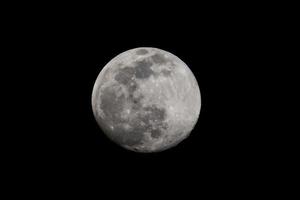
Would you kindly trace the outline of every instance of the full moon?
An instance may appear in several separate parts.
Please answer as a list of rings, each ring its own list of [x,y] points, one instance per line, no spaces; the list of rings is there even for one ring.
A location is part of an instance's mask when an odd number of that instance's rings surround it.
[[[114,142],[123,148],[137,152],[145,153],[158,152],[174,147],[189,136],[193,129],[198,119],[201,106],[201,100],[199,87],[195,76],[186,64],[176,56],[166,51],[156,48],[141,47],[126,51],[118,55],[104,66],[97,78],[95,82],[92,94],[92,107],[95,118],[100,127],[107,136]]]

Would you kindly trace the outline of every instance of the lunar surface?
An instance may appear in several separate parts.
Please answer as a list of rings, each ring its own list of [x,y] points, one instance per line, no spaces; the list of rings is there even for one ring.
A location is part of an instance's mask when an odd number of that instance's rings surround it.
[[[132,151],[145,153],[158,152],[174,147],[189,136],[197,121],[199,116],[201,105],[200,90],[197,82],[192,72],[185,63],[176,56],[166,51],[155,48],[148,48],[137,48],[126,51],[113,58],[102,70],[97,78],[93,89],[92,98],[92,107],[95,118],[100,127],[109,138],[120,146]]]

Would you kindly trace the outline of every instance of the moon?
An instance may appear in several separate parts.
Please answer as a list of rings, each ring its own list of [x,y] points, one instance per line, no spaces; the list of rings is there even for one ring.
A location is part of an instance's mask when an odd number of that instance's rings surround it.
[[[92,94],[92,108],[94,116],[98,124],[105,134],[114,142],[123,148],[137,152],[145,153],[158,152],[174,147],[189,136],[198,120],[201,106],[201,101],[200,90],[195,76],[186,64],[176,56],[169,52],[156,48],[142,47],[126,51],[118,55],[105,65],[99,74],[95,82]]]

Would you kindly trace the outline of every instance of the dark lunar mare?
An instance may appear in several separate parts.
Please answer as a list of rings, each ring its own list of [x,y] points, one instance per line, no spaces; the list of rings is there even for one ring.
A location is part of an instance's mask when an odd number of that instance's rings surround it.
[[[173,66],[177,66],[172,62],[174,61],[165,58],[163,54],[159,53],[155,53],[151,58],[154,64],[155,63],[159,65],[163,65],[169,63]],[[160,72],[163,74],[159,74],[164,76],[166,77],[169,77],[172,73],[172,71],[168,69],[164,69]],[[156,75],[158,75],[157,73]]]
[[[135,63],[135,67],[125,67],[120,69],[116,74],[114,78],[119,84],[124,85],[128,92],[128,98],[124,94],[119,97],[116,96],[117,90],[118,87],[109,87],[104,89],[101,96],[101,108],[104,113],[106,118],[104,120],[108,122],[115,127],[114,130],[109,129],[109,137],[120,145],[124,145],[133,146],[142,144],[144,137],[144,132],[149,132],[153,138],[157,138],[162,135],[162,130],[167,128],[167,124],[163,122],[166,118],[166,112],[164,108],[159,108],[155,105],[151,105],[146,107],[142,107],[140,100],[144,98],[142,95],[138,97],[134,97],[133,93],[138,89],[138,85],[133,77],[138,78],[144,79],[149,77],[153,72],[150,67],[152,65],[150,62],[143,60]],[[138,114],[136,118],[130,120],[128,119],[122,119],[120,114],[124,108],[124,105],[126,102],[131,104],[131,109]],[[129,131],[124,128],[123,124],[128,124],[134,128]]]
[[[145,123],[147,126],[147,131],[151,133],[151,137],[156,138],[160,137],[162,134],[162,129],[166,129],[168,128],[167,123],[164,122],[166,118],[166,110],[162,108],[158,108],[156,105],[152,105],[150,106],[144,107],[140,113],[139,117],[141,121]]]
[[[152,64],[150,61],[144,60],[140,60],[142,61],[137,61],[136,60],[134,69],[135,71],[135,77],[139,79],[144,79],[148,78],[155,73],[153,71],[151,68]]]
[[[112,123],[119,122],[119,123],[123,121],[120,121],[118,113],[122,110],[125,99],[125,95],[122,94],[119,98],[116,94],[117,93],[116,88],[107,87],[102,91],[101,98],[101,104],[100,106],[104,113],[106,117],[106,121],[107,120]]]
[[[108,87],[103,90],[101,97],[101,108],[105,115],[105,119],[104,117],[103,122],[105,122],[108,124],[103,123],[105,131],[107,131],[109,137],[114,141],[121,145],[127,145],[129,146],[141,144],[143,137],[143,136],[138,129],[131,131],[124,129],[123,125],[126,123],[130,124],[127,119],[125,119],[121,118],[120,114],[124,108],[124,104],[126,103],[127,99],[126,99],[124,94],[123,94],[119,97],[117,97],[116,92],[117,94],[117,89],[112,87]],[[111,124],[114,128],[112,131],[109,127]]]
[[[145,49],[138,49],[136,52],[137,55],[144,55],[148,53],[149,52]]]
[[[121,84],[126,85],[129,83],[130,83],[131,79],[133,76],[135,72],[135,70],[133,68],[129,67],[125,67],[121,69],[120,69],[116,75],[115,75],[114,79]]]
[[[169,70],[164,69],[161,71],[164,76],[167,77],[171,75],[171,71]]]
[[[152,56],[151,57],[154,63],[160,64],[164,64],[168,62],[162,54],[158,53],[157,53]]]

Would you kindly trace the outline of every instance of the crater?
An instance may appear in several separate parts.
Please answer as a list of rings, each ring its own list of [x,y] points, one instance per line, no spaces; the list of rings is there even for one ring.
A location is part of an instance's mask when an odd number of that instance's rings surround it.
[[[134,97],[131,95],[129,95],[129,103],[130,101],[132,105],[132,109],[135,111],[140,111],[142,106],[141,103],[141,99],[144,97]]]

